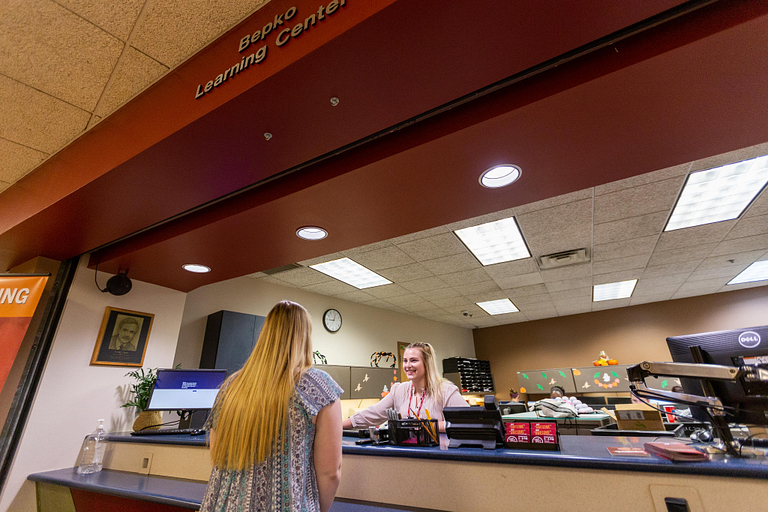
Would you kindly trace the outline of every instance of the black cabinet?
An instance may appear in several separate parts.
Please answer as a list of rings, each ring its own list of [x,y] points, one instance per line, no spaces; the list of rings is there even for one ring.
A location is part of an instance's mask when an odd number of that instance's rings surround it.
[[[200,362],[200,368],[228,369],[228,375],[240,369],[252,352],[266,317],[222,310],[208,316],[202,352]]]

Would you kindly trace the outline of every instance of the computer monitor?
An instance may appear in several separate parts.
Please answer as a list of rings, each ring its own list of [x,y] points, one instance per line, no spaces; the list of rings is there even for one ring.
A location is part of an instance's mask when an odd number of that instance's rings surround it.
[[[212,408],[220,387],[226,377],[227,371],[222,369],[158,369],[157,374],[157,379],[152,389],[148,404],[147,410],[186,411],[206,410]]]
[[[741,329],[668,337],[667,343],[674,362],[723,365],[736,367],[759,364],[768,365],[768,325]],[[726,409],[726,422],[733,423],[763,425],[768,424],[765,412],[768,408],[768,390],[760,388],[765,384],[755,384],[756,387],[745,386],[743,382],[709,380],[705,383],[698,379],[680,378],[685,393],[696,395],[715,396],[719,398]],[[698,411],[694,411],[694,416],[703,419]]]

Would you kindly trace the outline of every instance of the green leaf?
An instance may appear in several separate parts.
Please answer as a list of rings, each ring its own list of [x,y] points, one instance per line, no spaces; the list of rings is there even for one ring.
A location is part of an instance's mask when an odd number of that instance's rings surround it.
[[[617,378],[619,378],[618,374],[614,371],[611,371],[611,375],[612,375]]]
[[[668,385],[668,380],[666,379],[662,381],[661,385],[663,389],[667,387]]]
[[[566,376],[564,372],[563,371],[559,371],[559,373],[561,376],[561,377],[565,378]]]
[[[542,385],[538,384],[536,385],[539,390],[543,390],[543,389]]]
[[[594,374],[594,377],[595,379],[599,378],[601,372],[598,372]]]
[[[530,378],[526,375],[528,374],[522,373],[521,374],[523,378],[528,380]]]
[[[548,378],[546,374],[542,372],[542,378],[546,380]]]

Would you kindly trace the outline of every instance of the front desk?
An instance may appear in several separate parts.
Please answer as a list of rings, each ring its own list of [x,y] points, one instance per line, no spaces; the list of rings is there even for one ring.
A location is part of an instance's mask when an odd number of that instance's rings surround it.
[[[598,436],[562,436],[560,452],[468,448],[448,449],[443,435],[440,448],[356,445],[353,439],[345,438],[343,444],[343,475],[332,512],[404,510],[445,510],[466,512],[504,510],[562,510],[577,511],[626,510],[656,512],[666,511],[665,497],[686,498],[691,512],[737,510],[741,511],[764,510],[768,501],[768,460],[714,458],[706,463],[675,463],[654,457],[644,458],[611,456],[607,446],[639,446],[654,439]],[[72,468],[29,475],[38,485],[38,501],[41,512],[64,512],[108,509],[166,511],[195,510],[200,504],[210,469],[204,438],[183,436],[133,437],[127,434],[110,435],[104,471],[93,475],[76,475]]]

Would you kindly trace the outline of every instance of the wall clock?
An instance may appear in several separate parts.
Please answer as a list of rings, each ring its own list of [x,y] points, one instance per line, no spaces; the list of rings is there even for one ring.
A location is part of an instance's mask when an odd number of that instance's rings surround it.
[[[334,309],[328,309],[323,316],[323,324],[325,328],[328,332],[334,333],[340,330],[342,323],[342,317],[338,310]]]

